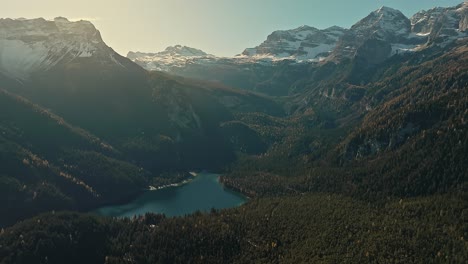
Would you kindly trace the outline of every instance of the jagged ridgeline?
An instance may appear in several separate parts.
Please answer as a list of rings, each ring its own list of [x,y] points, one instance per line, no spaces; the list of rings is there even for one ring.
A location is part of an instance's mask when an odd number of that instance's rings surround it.
[[[5,206],[0,207],[0,263],[262,263],[366,262],[425,263],[437,262],[464,263],[468,259],[466,214],[468,183],[468,3],[453,7],[429,9],[408,18],[399,11],[386,6],[374,11],[348,29],[333,27],[322,29],[307,26],[274,32],[260,45],[231,58],[220,58],[197,49],[179,45],[154,53],[131,52],[125,59],[105,44],[98,30],[88,21],[71,22],[62,17],[51,21],[41,19],[0,19],[0,199]],[[76,213],[58,213],[62,210],[89,211],[99,206],[129,199],[143,192],[149,185],[160,186],[185,180],[187,171],[199,169],[221,172],[224,186],[249,196],[251,200],[241,207],[175,218],[149,214],[129,220],[112,219]]]

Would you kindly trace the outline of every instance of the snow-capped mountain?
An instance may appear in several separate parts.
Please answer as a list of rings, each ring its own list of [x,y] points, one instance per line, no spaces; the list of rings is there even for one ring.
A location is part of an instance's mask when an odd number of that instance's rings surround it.
[[[69,63],[78,59],[87,59],[92,58],[98,60],[102,64],[108,63],[121,65],[119,57],[121,57],[104,43],[99,32],[92,23],[85,21],[71,22],[65,18],[59,17],[51,21],[46,20],[42,18],[34,19],[0,19],[0,72],[10,77],[18,79],[27,79],[31,74],[49,70],[58,64]]]
[[[404,37],[408,35],[411,31],[411,23],[409,19],[402,13],[398,10],[384,6],[375,11],[371,13],[366,17],[355,24],[351,27],[351,31],[359,38],[366,38],[373,37],[384,40],[394,40],[400,37]]]
[[[168,47],[163,52],[152,53],[134,52],[130,51],[126,57],[146,69],[174,73],[178,72],[181,68],[196,67],[200,65],[230,65],[228,66],[237,65],[256,64],[269,65],[279,61],[288,60],[292,62],[309,62],[313,61],[317,62],[327,57],[335,47],[338,41],[348,30],[336,26],[321,30],[307,26],[303,26],[290,30],[274,31],[259,47],[245,49],[242,54],[232,57],[219,57],[206,53],[202,50],[180,45]]]
[[[344,58],[353,58],[357,57],[368,64],[377,64],[396,54],[420,51],[433,45],[445,45],[457,39],[466,37],[467,3],[455,7],[447,8],[435,8],[428,11],[422,11],[416,14],[410,19],[403,15],[400,11],[387,7],[383,7],[373,12],[366,17],[355,24],[351,28],[341,39],[329,59],[338,61]]]
[[[151,57],[159,57],[170,56],[174,57],[185,56],[191,57],[190,56],[194,57],[201,56],[206,56],[210,55],[201,50],[185,46],[177,45],[173,46],[171,46],[166,48],[164,51],[156,53],[131,52],[128,53],[128,57],[132,59],[135,58],[146,56]]]
[[[437,42],[443,42],[466,36],[466,32],[468,28],[468,2],[451,8],[434,8],[426,11],[424,10],[417,13],[411,18],[412,32],[418,35],[429,35],[431,40],[434,40],[438,38],[442,38]]]
[[[153,53],[134,52],[130,51],[126,57],[148,70],[153,70],[171,72],[175,69],[205,64],[249,64],[253,63],[268,64],[283,60],[288,60],[300,62],[305,61],[318,61],[328,56],[333,49],[340,38],[347,30],[336,26],[321,30],[307,26],[302,26],[295,29],[289,30],[275,31],[258,47],[246,49],[242,54],[232,57],[219,57],[206,53],[202,50],[180,45],[172,46],[161,52]]]
[[[322,58],[328,56],[330,52],[334,49],[339,39],[345,34],[347,30],[336,26],[322,30],[312,27],[305,26],[290,30],[284,30],[276,31],[267,37],[267,40],[260,45],[254,48],[247,48],[241,55],[257,58],[273,57],[274,58],[286,58],[298,60],[310,60]]]
[[[210,59],[215,57],[215,56],[208,54],[203,51],[198,49],[192,48],[185,46],[177,45],[168,47],[164,51],[156,53],[130,52],[128,53],[127,57],[138,64],[146,69],[150,70],[167,71],[172,67],[181,67],[185,66],[188,62],[194,59]]]

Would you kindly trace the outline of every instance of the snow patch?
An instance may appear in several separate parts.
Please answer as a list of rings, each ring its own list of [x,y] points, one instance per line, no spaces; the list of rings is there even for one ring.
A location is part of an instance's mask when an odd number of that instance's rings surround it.
[[[415,52],[419,50],[421,46],[419,45],[415,45],[397,44],[392,44],[392,49],[391,56],[398,54],[402,54],[406,53]]]

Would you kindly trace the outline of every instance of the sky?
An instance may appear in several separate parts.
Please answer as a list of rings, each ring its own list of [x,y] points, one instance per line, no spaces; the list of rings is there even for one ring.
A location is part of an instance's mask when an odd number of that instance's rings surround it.
[[[231,56],[241,53],[245,48],[258,46],[273,30],[290,29],[305,25],[313,26],[321,29],[336,25],[348,28],[366,15],[382,6],[386,6],[401,10],[408,18],[420,10],[440,6],[455,6],[464,0],[39,0],[1,0],[0,18],[36,18],[41,17],[49,19],[59,16],[67,17],[71,20],[89,20],[99,29],[105,42],[123,56],[129,51],[156,52],[164,50],[168,46],[179,44],[201,49],[208,53],[220,56]]]

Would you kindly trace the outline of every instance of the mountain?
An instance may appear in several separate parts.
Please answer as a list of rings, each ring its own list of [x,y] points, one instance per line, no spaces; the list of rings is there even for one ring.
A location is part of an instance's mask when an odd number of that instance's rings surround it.
[[[219,57],[208,54],[198,49],[188,47],[179,45],[166,48],[163,52],[153,53],[129,52],[126,57],[133,61],[144,68],[151,71],[153,70],[166,72],[191,78],[195,78],[201,74],[196,68],[207,67],[225,68],[240,67],[249,68],[253,65],[257,65],[272,66],[283,60],[287,60],[300,62],[305,61],[318,61],[328,56],[328,54],[335,46],[338,40],[347,30],[336,26],[321,30],[307,26],[303,26],[292,30],[276,31],[271,34],[264,43],[255,48],[248,48],[242,54],[232,57]],[[234,83],[224,83],[232,87]]]
[[[271,57],[277,59],[282,59],[286,58],[300,61],[305,60],[319,60],[328,56],[328,53],[334,49],[338,41],[348,30],[336,26],[321,30],[307,26],[302,26],[296,29],[288,30],[276,31],[267,37],[267,40],[260,45],[254,48],[250,48],[245,50],[242,55],[255,58]]]
[[[286,64],[290,65],[289,61],[285,63],[281,59],[277,60],[271,57],[261,57],[237,56],[232,58],[228,57],[218,57],[211,55],[203,55],[199,52],[194,53],[190,52],[177,53],[164,51],[159,53],[150,53],[128,52],[128,58],[149,71],[159,71],[191,79],[197,79],[220,84],[241,89],[256,92],[260,92],[269,95],[279,95],[285,92],[280,89],[284,89],[285,82],[277,83],[278,92],[274,92],[276,89],[268,87],[268,91],[261,88],[255,88],[266,81],[277,70],[276,66]],[[182,49],[199,51],[199,50],[191,48],[182,48]],[[166,50],[173,50],[172,46]]]
[[[105,45],[98,30],[90,22],[86,21],[70,22],[65,18],[59,17],[50,22],[42,18],[34,19],[0,19],[0,51],[2,55],[0,58],[0,71],[11,77],[24,80],[30,77],[34,73],[47,71],[55,67],[59,67],[72,63],[77,60],[92,60],[101,64],[114,64],[125,68],[125,64],[112,49]]]
[[[333,52],[330,59],[335,60],[341,60],[356,56],[362,56],[369,64],[377,64],[383,61],[400,50],[404,49],[409,51],[416,47],[417,44],[423,44],[425,40],[414,40],[409,38],[411,31],[411,21],[399,11],[388,7],[382,7],[371,13],[366,17],[355,24],[351,28],[340,40]]]
[[[201,50],[192,48],[185,46],[178,45],[174,46],[168,47],[164,51],[156,53],[128,52],[127,57],[146,69],[151,70],[164,71],[168,71],[172,67],[183,67],[191,61],[195,59],[210,59],[215,57],[206,53]]]
[[[231,64],[248,65],[252,63],[268,64],[274,64],[275,61],[287,60],[302,61],[318,61],[328,56],[328,53],[334,49],[338,40],[347,30],[339,27],[335,26],[322,30],[307,26],[302,26],[296,29],[288,30],[276,31],[269,35],[266,41],[257,47],[245,49],[242,54],[232,57],[219,57],[205,53],[201,50],[180,45],[172,46],[161,52],[155,53],[129,52],[126,57],[148,70],[152,70],[163,71],[172,73],[181,68],[191,67],[194,65],[207,65],[208,67],[213,64]]]

